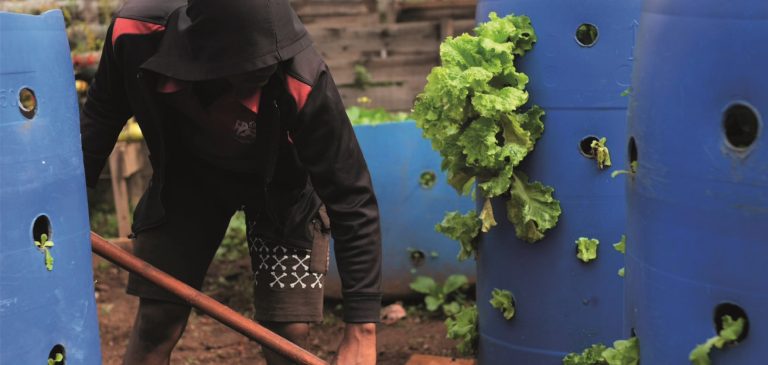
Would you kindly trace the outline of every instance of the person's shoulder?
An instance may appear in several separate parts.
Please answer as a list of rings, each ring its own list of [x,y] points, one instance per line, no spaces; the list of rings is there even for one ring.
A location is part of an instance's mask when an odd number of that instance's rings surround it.
[[[289,77],[299,81],[302,83],[312,87],[316,84],[321,74],[327,70],[327,67],[319,52],[312,46],[310,46],[300,52],[290,60],[289,60],[286,72]]]
[[[115,14],[116,19],[126,19],[165,26],[170,15],[177,9],[187,4],[186,0],[126,0],[120,9]]]

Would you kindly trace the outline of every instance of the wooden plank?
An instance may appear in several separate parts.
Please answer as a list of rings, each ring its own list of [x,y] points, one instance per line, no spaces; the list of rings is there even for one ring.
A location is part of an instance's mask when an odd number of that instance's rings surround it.
[[[131,231],[131,220],[129,206],[128,190],[124,172],[125,172],[123,155],[125,142],[117,142],[109,158],[109,164],[110,168],[114,202],[116,211],[116,217],[118,225],[118,232],[119,238],[127,238]]]

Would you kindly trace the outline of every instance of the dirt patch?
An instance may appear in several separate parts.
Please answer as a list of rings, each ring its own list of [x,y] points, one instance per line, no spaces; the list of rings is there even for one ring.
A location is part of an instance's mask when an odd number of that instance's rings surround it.
[[[257,365],[265,364],[259,345],[224,326],[206,315],[193,311],[186,331],[172,357],[172,364],[194,365],[198,364]],[[94,262],[103,361],[103,365],[120,365],[138,304],[137,298],[125,294],[128,273],[97,257]],[[378,365],[404,365],[412,353],[418,353],[443,356],[453,356],[455,342],[446,338],[442,319],[430,316],[407,303],[408,317],[392,325],[379,325],[377,337],[377,348],[379,352]],[[251,313],[251,295],[248,260],[229,262],[217,262],[212,266],[204,286],[204,292],[247,316]],[[324,323],[311,326],[310,352],[328,360],[333,356],[343,333],[343,323],[340,319],[342,309],[338,303],[327,302]]]

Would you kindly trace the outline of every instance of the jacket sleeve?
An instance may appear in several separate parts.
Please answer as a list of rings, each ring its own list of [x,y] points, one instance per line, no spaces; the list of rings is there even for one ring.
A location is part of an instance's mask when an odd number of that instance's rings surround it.
[[[326,206],[331,222],[331,230],[334,240],[334,248],[342,283],[342,292],[344,299],[344,321],[350,323],[378,322],[381,304],[381,238],[378,207],[368,169],[340,96],[329,72],[325,69],[320,75],[309,95],[303,109],[299,113],[292,136],[299,158],[308,170],[311,181],[318,195]]]
[[[98,177],[112,151],[121,130],[132,113],[125,90],[123,76],[117,63],[112,42],[113,23],[109,28],[105,39],[100,62],[94,79],[89,88],[86,102],[81,112],[80,121],[81,138],[87,187],[94,187],[98,181]]]

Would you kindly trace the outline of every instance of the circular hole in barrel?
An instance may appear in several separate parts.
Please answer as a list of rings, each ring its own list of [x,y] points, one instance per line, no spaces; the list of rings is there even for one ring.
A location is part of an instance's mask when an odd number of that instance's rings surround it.
[[[588,23],[584,23],[577,28],[575,37],[578,44],[583,47],[592,47],[597,41],[599,35],[597,27],[593,24]]]
[[[50,241],[51,237],[51,226],[49,218],[45,215],[39,215],[35,220],[33,224],[32,235],[33,241],[39,241],[44,233]]]
[[[426,189],[430,189],[434,187],[437,181],[437,176],[435,172],[431,171],[425,171],[420,174],[419,183],[422,188]]]
[[[417,267],[421,266],[424,262],[426,258],[426,254],[422,251],[417,249],[414,249],[410,250],[410,259],[413,266],[413,267]]]
[[[34,91],[30,89],[25,87],[20,90],[19,93],[18,107],[22,115],[28,119],[33,119],[37,111],[37,107],[38,103]]]
[[[66,352],[64,346],[60,344],[56,344],[51,350],[48,357],[48,364],[62,365],[66,365]]]
[[[725,111],[724,119],[723,123],[726,140],[729,146],[738,150],[744,150],[750,147],[757,139],[759,128],[758,116],[754,109],[747,105],[738,103],[731,106]]]
[[[715,308],[714,321],[716,332],[718,335],[723,328],[723,317],[727,315],[731,317],[735,321],[741,318],[745,319],[744,326],[741,335],[731,344],[736,344],[742,342],[747,337],[749,330],[749,320],[745,311],[739,306],[733,303],[721,303]]]
[[[592,147],[592,143],[595,141],[599,141],[599,139],[595,136],[590,135],[585,137],[580,141],[579,146],[579,151],[584,157],[592,159],[595,158],[595,153]]]

